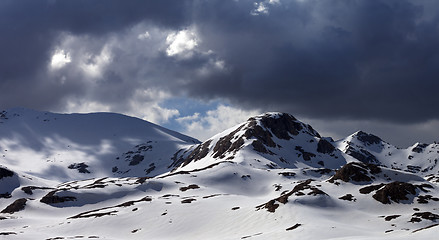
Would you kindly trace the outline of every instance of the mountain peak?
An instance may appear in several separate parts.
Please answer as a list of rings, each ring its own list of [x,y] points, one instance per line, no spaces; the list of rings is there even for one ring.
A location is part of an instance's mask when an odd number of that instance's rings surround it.
[[[290,135],[298,135],[301,130],[304,130],[313,136],[320,137],[317,131],[316,131],[309,125],[303,123],[299,121],[293,116],[291,114],[278,112],[270,112],[250,118],[247,122],[249,123],[249,127],[254,127],[258,125],[270,130],[277,138],[287,140],[291,139]]]
[[[425,143],[421,143],[417,142],[419,143],[414,144],[412,148],[412,152],[421,153],[425,150],[424,149],[428,147],[430,145]]]
[[[372,134],[367,133],[363,131],[358,131],[352,135],[352,137],[357,139],[363,143],[367,145],[369,145],[380,144],[383,140],[377,136]]]
[[[251,144],[256,151],[263,153],[273,153],[268,148],[272,148],[280,146],[275,138],[282,140],[290,140],[301,133],[305,133],[311,137],[315,137],[320,138],[320,135],[309,125],[302,123],[290,114],[277,112],[270,112],[250,118],[235,131],[232,134],[242,131],[243,133],[240,138],[241,146],[244,142],[241,137],[244,137],[248,140],[253,139]],[[230,135],[228,138],[233,139]]]
[[[80,114],[56,114],[26,110],[21,111],[9,110],[0,114],[0,220],[6,220],[0,235],[15,235],[20,239],[70,239],[74,238],[125,239],[165,238],[184,239],[240,239],[257,237],[267,239],[288,239],[292,237],[320,239],[327,237],[342,238],[371,234],[369,239],[400,238],[434,239],[439,218],[439,188],[439,144],[418,144],[406,149],[398,149],[371,134],[360,131],[336,143],[330,138],[323,138],[310,126],[285,113],[267,113],[253,117],[199,144],[194,139],[139,119],[108,113]],[[250,227],[243,228],[236,220],[245,219]],[[314,231],[317,225],[326,230],[321,234]],[[352,222],[346,215],[356,215],[356,221]],[[122,220],[126,225],[116,228]],[[291,212],[295,213],[292,223]]]
[[[330,165],[339,165],[344,163],[344,159],[331,143],[331,142],[321,138],[318,132],[313,129],[310,125],[303,123],[290,114],[277,112],[271,112],[252,117],[243,123],[214,136],[202,144],[198,145],[190,154],[180,158],[179,163],[183,163],[182,168],[192,162],[196,162],[203,159],[204,164],[197,164],[198,167],[216,163],[221,160],[248,161],[245,156],[258,156],[266,162],[258,162],[259,167],[263,168],[294,167],[296,164],[316,167],[325,166],[325,162]],[[255,166],[255,163],[246,163]]]

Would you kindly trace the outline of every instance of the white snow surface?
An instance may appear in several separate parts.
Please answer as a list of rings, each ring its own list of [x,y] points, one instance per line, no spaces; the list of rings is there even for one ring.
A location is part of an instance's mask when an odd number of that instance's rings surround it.
[[[173,154],[179,149],[188,147],[198,142],[198,140],[139,119],[118,114],[110,113],[70,114],[57,114],[46,112],[41,112],[18,108],[6,111],[5,116],[0,119],[0,164],[6,166],[12,170],[18,170],[33,176],[63,182],[71,180],[76,180],[117,175],[128,176],[146,176],[145,169],[150,168],[150,164],[155,163],[155,168],[151,175],[157,175],[168,170],[166,164],[171,165]],[[80,173],[74,166],[82,163],[87,164],[88,174]],[[143,160],[139,164],[130,165],[131,157],[136,155],[143,156]],[[113,173],[113,167],[118,168]]]
[[[419,174],[423,176],[436,175],[439,173],[439,144],[435,143],[429,144],[417,143],[405,149],[398,148],[382,140],[379,143],[371,144],[363,142],[358,139],[358,134],[368,134],[360,131],[336,142],[337,147],[345,153],[349,145],[354,149],[361,151],[362,150],[366,151],[373,155],[378,160],[377,164],[385,166],[394,169],[407,171]]]
[[[387,143],[367,144],[359,140],[356,134],[337,142],[321,137],[307,125],[297,121],[295,126],[303,127],[296,135],[289,133],[289,139],[279,139],[271,127],[262,125],[264,117],[280,119],[285,115],[278,112],[253,117],[261,129],[272,136],[275,146],[264,145],[267,152],[258,151],[253,144],[257,137],[246,134],[246,130],[254,128],[250,120],[214,136],[200,146],[197,140],[142,120],[112,113],[78,114],[57,114],[21,109],[12,109],[0,114],[0,169],[0,212],[0,235],[2,239],[281,239],[435,239],[439,228],[439,205],[438,174],[436,166],[422,173],[434,163],[436,144],[422,145],[422,150],[398,149]],[[356,149],[362,149],[377,157],[380,173],[367,172],[370,181],[353,181],[331,180],[338,169],[349,163],[359,163],[357,159],[345,153],[348,145]],[[375,194],[396,181],[414,186],[415,192],[405,194],[406,200],[390,200],[385,204],[374,199]],[[318,143],[325,140],[336,147],[331,153],[317,152]],[[204,144],[206,150],[193,159],[191,153]],[[222,154],[218,154],[219,143],[230,147]],[[17,208],[11,213],[5,212],[14,202]],[[364,187],[379,186],[365,194]],[[89,173],[79,171],[82,162]],[[25,205],[21,208],[16,205],[24,201]]]

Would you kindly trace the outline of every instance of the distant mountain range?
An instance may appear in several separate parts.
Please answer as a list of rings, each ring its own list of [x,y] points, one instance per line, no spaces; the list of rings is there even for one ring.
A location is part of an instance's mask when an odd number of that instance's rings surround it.
[[[268,113],[254,117],[203,142],[140,119],[112,113],[72,114],[58,114],[17,108],[0,112],[0,235],[7,239],[258,239],[435,239],[439,224],[439,144],[416,144],[406,149],[400,149],[371,134],[360,131],[338,141],[322,136],[310,126],[285,113]]]

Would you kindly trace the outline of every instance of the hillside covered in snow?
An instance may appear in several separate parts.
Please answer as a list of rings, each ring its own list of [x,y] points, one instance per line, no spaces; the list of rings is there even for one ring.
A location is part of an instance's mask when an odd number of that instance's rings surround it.
[[[0,235],[6,239],[321,239],[434,239],[439,227],[439,144],[418,143],[406,149],[400,149],[374,135],[360,131],[338,141],[322,136],[311,126],[285,113],[268,113],[254,117],[203,142],[139,119],[112,113],[72,114],[59,114],[21,109],[13,109],[0,112]]]

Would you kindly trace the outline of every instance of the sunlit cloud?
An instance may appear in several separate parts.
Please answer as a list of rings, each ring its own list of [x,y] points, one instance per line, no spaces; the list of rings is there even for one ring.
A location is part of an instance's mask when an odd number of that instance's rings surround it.
[[[63,67],[67,64],[71,62],[71,58],[70,53],[60,49],[59,49],[55,51],[54,55],[53,55],[50,63],[50,67],[53,69],[59,69]]]
[[[262,2],[256,3],[258,2],[254,3],[255,8],[251,11],[251,15],[256,15],[267,14],[269,13],[268,11],[268,7],[264,4],[266,3]]]
[[[167,55],[170,56],[180,56],[186,58],[191,57],[193,53],[193,51],[198,45],[199,40],[196,35],[194,31],[187,29],[179,31],[170,33],[167,37],[166,40],[167,45],[168,43],[168,47],[166,50]]]
[[[109,46],[104,46],[101,52],[97,55],[96,55],[89,53],[85,53],[85,54],[82,59],[80,66],[86,75],[93,78],[101,77],[104,69],[111,61],[112,60],[112,56],[111,51]]]

